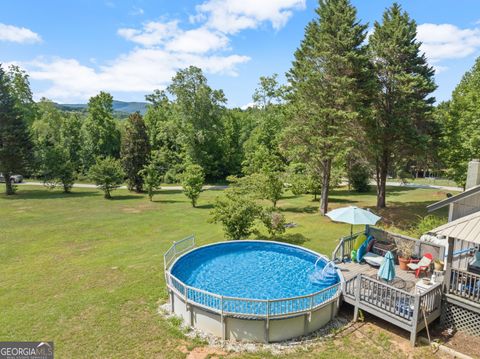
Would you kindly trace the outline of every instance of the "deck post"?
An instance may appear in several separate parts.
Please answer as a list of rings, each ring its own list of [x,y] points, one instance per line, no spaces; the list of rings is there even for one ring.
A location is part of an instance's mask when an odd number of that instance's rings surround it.
[[[340,239],[341,243],[341,249],[340,247],[341,251],[340,250],[341,257],[341,262],[345,261],[344,260],[344,250],[345,242],[344,237]]]
[[[222,333],[222,343],[224,343],[226,338],[226,319],[224,315],[223,297],[223,295],[222,294],[220,301],[221,311],[221,315]]]
[[[445,276],[444,281],[444,293],[449,293],[450,291],[451,273],[453,260],[454,242],[454,238],[452,237],[448,237],[448,246],[447,259]]]
[[[354,316],[353,320],[355,323],[358,319],[358,314],[360,301],[361,281],[361,274],[358,274],[355,279],[355,299]]]
[[[416,342],[417,331],[418,323],[420,312],[420,295],[416,293],[414,303],[414,309],[412,317],[412,324],[410,336],[410,343],[412,347],[414,347]]]

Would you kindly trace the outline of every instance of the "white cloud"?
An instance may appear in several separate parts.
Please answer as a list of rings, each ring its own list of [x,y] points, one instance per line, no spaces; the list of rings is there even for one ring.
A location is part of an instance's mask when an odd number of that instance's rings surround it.
[[[130,10],[130,15],[135,16],[140,16],[144,14],[144,12],[143,8],[138,7],[134,6],[133,7],[131,11]]]
[[[243,110],[247,110],[249,108],[254,108],[258,106],[253,102],[251,102],[246,104],[245,104],[240,107]]]
[[[229,34],[234,34],[242,30],[256,28],[261,24],[265,22],[270,22],[274,29],[278,30],[284,26],[292,15],[294,10],[305,9],[305,0],[264,0],[260,1],[256,0],[208,0],[196,7],[197,14],[191,17],[192,22],[206,21],[206,25],[211,28]]]
[[[122,55],[110,63],[102,66],[97,69],[84,65],[73,59],[56,58],[52,59],[39,59],[22,65],[28,69],[32,80],[50,81],[51,85],[44,91],[36,94],[35,98],[46,97],[62,102],[83,101],[102,90],[106,91],[144,94],[152,91],[157,88],[161,89],[165,88],[177,70],[192,65],[200,67],[207,73],[216,74],[225,74],[231,76],[237,76],[237,66],[248,61],[248,57],[239,55],[221,56],[214,55],[210,56],[202,56],[197,54],[175,53],[161,49],[137,48],[127,54]]]
[[[203,27],[196,29],[190,30],[180,33],[167,44],[166,48],[172,51],[192,53],[204,53],[215,50],[225,49],[229,43],[229,39],[223,34],[209,30]]]
[[[128,40],[142,45],[146,47],[155,47],[164,46],[167,50],[175,52],[196,53],[205,53],[211,51],[225,49],[230,41],[227,36],[217,31],[205,27],[201,27],[185,31],[179,28],[178,21],[162,22],[156,22],[152,21],[144,24],[142,29],[122,28],[117,31],[119,35]]]
[[[18,27],[11,25],[0,23],[0,41],[6,41],[20,43],[34,43],[41,42],[41,38],[39,34],[36,33],[29,29],[22,27]]]
[[[121,28],[118,30],[118,34],[127,40],[146,46],[154,46],[163,44],[172,39],[181,32],[178,26],[178,21],[174,20],[166,23],[152,21],[145,23],[142,30],[130,28]]]
[[[454,25],[450,24],[436,24],[426,23],[418,26],[418,38],[422,43],[421,50],[424,51],[427,57],[431,63],[436,63],[442,60],[451,59],[457,59],[466,57],[476,52],[480,47],[480,29],[476,28],[468,29],[461,29]]]
[[[230,42],[232,36],[242,30],[256,28],[265,23],[270,23],[275,30],[285,25],[294,10],[305,8],[305,0],[207,0],[196,8],[196,14],[191,17],[193,23],[184,28],[178,20],[145,22],[140,28],[119,28],[117,34],[137,46],[127,53],[121,54],[108,63],[92,62],[84,64],[73,58],[38,58],[34,61],[21,64],[29,71],[32,80],[50,82],[44,91],[36,94],[35,98],[46,97],[61,102],[84,101],[101,90],[105,91],[144,94],[167,86],[177,70],[192,65],[202,68],[207,74],[238,75],[238,66],[251,60],[248,56],[231,53]]]

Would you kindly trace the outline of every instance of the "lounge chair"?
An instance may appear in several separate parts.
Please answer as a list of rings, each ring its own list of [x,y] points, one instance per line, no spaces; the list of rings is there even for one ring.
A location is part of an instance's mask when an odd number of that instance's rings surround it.
[[[419,276],[422,272],[426,274],[428,271],[431,264],[433,260],[433,258],[432,254],[428,253],[426,253],[421,259],[418,263],[409,263],[407,264],[408,268],[414,271],[415,271],[415,275],[418,279]]]
[[[468,271],[478,274],[480,274],[480,250],[477,250],[473,259],[468,265]]]
[[[384,257],[379,255],[372,252],[369,252],[364,255],[363,260],[370,265],[376,267],[380,267],[382,264],[384,260]]]

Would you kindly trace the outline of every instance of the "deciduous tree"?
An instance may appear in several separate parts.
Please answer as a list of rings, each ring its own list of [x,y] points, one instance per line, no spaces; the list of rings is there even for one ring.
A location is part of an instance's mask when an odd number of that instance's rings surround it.
[[[203,170],[200,165],[190,163],[186,166],[185,170],[182,175],[182,181],[183,191],[185,195],[189,198],[193,207],[195,207],[203,186],[205,179],[205,175]]]
[[[119,187],[123,182],[125,174],[124,173],[120,161],[111,157],[101,158],[97,156],[96,163],[89,169],[89,177],[104,193],[105,199],[111,199],[111,192]]]
[[[121,151],[121,160],[124,171],[127,177],[128,188],[137,192],[141,192],[143,189],[143,178],[139,172],[142,170],[147,163],[150,152],[150,145],[146,127],[142,117],[137,111],[136,113],[130,115],[125,126],[125,130],[122,138]]]
[[[109,93],[101,92],[97,95],[90,98],[88,105],[88,115],[83,124],[82,132],[83,142],[83,159],[85,170],[95,162],[95,157],[111,157],[118,158],[120,151],[120,133],[116,126],[113,114],[113,98]]]

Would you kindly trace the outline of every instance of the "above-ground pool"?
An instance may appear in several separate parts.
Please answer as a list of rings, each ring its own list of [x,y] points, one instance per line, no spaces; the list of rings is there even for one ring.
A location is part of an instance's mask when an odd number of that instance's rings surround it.
[[[340,290],[341,275],[326,257],[301,247],[272,241],[233,241],[208,245],[191,250],[177,258],[166,270],[167,283],[170,293],[172,311],[182,316],[189,325],[208,331],[225,339],[229,338],[269,341],[283,340],[310,333],[326,324],[337,313]]]

